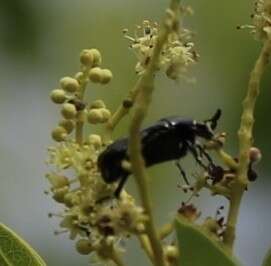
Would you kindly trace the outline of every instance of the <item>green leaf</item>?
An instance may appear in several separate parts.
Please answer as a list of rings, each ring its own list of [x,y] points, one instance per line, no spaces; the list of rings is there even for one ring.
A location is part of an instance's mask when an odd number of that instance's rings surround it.
[[[262,266],[271,266],[271,249],[269,249],[264,259]]]
[[[241,264],[234,258],[224,249],[223,249],[219,243],[214,241],[211,236],[204,232],[204,231],[200,226],[193,224],[189,222],[184,218],[177,218],[175,224],[178,242],[180,257],[180,261],[179,265],[184,266],[240,266]]]
[[[0,265],[3,266],[46,266],[46,264],[34,249],[14,232],[6,226],[0,222]]]

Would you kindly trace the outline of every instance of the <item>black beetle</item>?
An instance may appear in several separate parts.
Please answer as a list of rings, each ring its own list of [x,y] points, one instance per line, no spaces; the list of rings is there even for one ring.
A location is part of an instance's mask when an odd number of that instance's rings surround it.
[[[147,167],[167,161],[175,160],[178,167],[187,184],[188,182],[185,173],[182,169],[178,160],[185,156],[189,150],[199,165],[201,165],[204,169],[208,169],[208,166],[205,166],[202,161],[202,156],[203,154],[210,163],[213,163],[210,157],[204,149],[197,141],[198,137],[209,140],[214,136],[213,131],[217,127],[217,122],[221,115],[221,111],[219,108],[212,118],[201,122],[189,119],[183,119],[177,116],[164,118],[160,120],[153,125],[141,131],[141,139],[142,155],[144,159],[146,168]],[[106,183],[111,183],[120,180],[117,188],[114,195],[118,198],[123,187],[130,173],[128,170],[122,167],[122,163],[125,159],[129,161],[128,148],[128,138],[123,138],[117,140],[107,147],[98,157],[98,166],[101,172],[102,177]]]

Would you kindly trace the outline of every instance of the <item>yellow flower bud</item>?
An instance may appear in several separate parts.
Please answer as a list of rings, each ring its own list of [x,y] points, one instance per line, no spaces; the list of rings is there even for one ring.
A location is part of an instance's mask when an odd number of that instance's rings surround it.
[[[91,69],[90,68],[89,74],[89,78],[92,82],[96,83],[100,83],[102,79],[103,72],[101,68],[99,67],[95,67]]]
[[[99,109],[93,109],[89,111],[87,115],[88,122],[93,124],[100,123],[103,121],[103,116],[101,112],[100,113]]]
[[[64,118],[69,119],[71,119],[75,117],[77,113],[76,108],[73,104],[67,103],[63,104],[63,106],[61,112]]]
[[[53,187],[55,189],[67,186],[69,186],[69,181],[67,177],[62,175],[59,175],[54,173],[50,173],[46,175],[46,177],[49,181]]]
[[[108,109],[104,108],[102,108],[98,110],[101,112],[101,113],[103,117],[103,121],[105,122],[109,120],[107,119],[110,119],[111,115],[111,113]]]
[[[81,64],[88,67],[92,67],[94,62],[94,55],[91,51],[90,49],[84,49],[80,54],[80,60]]]
[[[100,66],[102,61],[102,57],[100,52],[98,51],[100,50],[95,49],[91,49],[88,51],[92,54],[93,58],[93,64],[94,68],[96,66]]]
[[[72,92],[71,93],[79,90],[80,86],[78,81],[76,79],[69,77],[65,77],[60,80],[60,84],[62,89],[68,92]]]
[[[165,250],[165,254],[168,260],[173,261],[178,259],[179,253],[177,247],[173,245],[169,245],[164,248]]]
[[[64,199],[65,195],[69,192],[69,188],[70,187],[66,186],[61,188],[55,189],[52,190],[53,194],[53,199],[58,202],[61,203],[65,202],[64,201]]]
[[[59,122],[59,126],[63,127],[69,135],[73,130],[75,125],[74,121],[65,119],[64,119]]]
[[[67,133],[66,129],[60,126],[57,127],[53,130],[51,134],[53,139],[58,142],[64,141],[67,136]]]
[[[82,72],[77,72],[74,77],[80,84],[82,82],[84,77],[84,73]]]
[[[73,200],[74,194],[73,192],[70,192],[66,193],[63,199],[63,203],[68,207],[72,207],[73,205]]]
[[[93,247],[91,243],[90,244],[89,240],[85,239],[81,239],[77,241],[76,245],[76,249],[79,253],[83,255],[87,255],[91,252],[93,251]]]
[[[106,107],[105,103],[101,100],[94,100],[96,101],[92,102],[90,108],[93,109],[91,108],[96,109],[105,108]]]
[[[101,136],[100,136],[96,134],[91,134],[88,139],[90,144],[94,145],[96,149],[97,148],[100,148],[102,145],[102,141]]]
[[[256,147],[251,147],[249,151],[249,158],[251,162],[255,163],[260,161],[262,157],[262,154],[260,150]]]
[[[61,104],[65,102],[66,98],[65,91],[64,91],[61,89],[56,89],[52,91],[50,95],[51,100],[55,103],[57,104]]]
[[[101,81],[99,81],[103,84],[106,84],[110,82],[113,76],[112,72],[108,69],[103,69],[102,72]]]

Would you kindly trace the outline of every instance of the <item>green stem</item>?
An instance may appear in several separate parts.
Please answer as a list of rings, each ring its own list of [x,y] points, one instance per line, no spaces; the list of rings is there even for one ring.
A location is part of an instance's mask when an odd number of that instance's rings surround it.
[[[215,151],[217,152],[217,153],[222,160],[229,168],[233,170],[237,170],[238,168],[238,164],[232,157],[232,156],[227,153],[222,149],[219,149]]]
[[[76,141],[79,145],[83,145],[82,144],[84,140],[84,136],[83,132],[84,122],[79,118],[83,115],[83,111],[79,111],[77,115],[77,119],[75,127],[75,137]],[[80,88],[80,90],[78,94],[78,98],[79,100],[83,100],[85,91],[87,85],[87,81],[86,74],[87,76],[87,71],[85,71],[84,74],[85,77]]]
[[[127,96],[123,101],[122,103],[113,114],[106,124],[105,127],[105,132],[103,137],[103,141],[104,143],[108,143],[112,138],[112,133],[115,128],[125,115],[129,113],[129,111],[133,105],[139,89],[138,83],[140,82],[138,81],[132,90],[130,90]]]
[[[159,235],[160,239],[164,239],[165,238],[173,232],[174,228],[174,224],[172,223],[169,223],[165,224],[161,227],[159,231]]]
[[[141,152],[140,131],[141,125],[147,113],[151,101],[154,88],[154,77],[157,69],[157,65],[163,46],[167,40],[168,36],[172,29],[169,25],[172,22],[172,25],[176,25],[176,21],[168,21],[165,22],[156,42],[151,59],[148,66],[142,76],[137,83],[136,90],[138,92],[136,100],[135,112],[131,122],[130,131],[129,148],[129,152],[133,173],[135,175],[143,207],[149,218],[146,224],[146,232],[149,238],[154,255],[155,265],[160,266],[165,266],[166,264],[163,248],[156,229],[153,216],[150,196],[147,184],[148,176],[145,167]],[[179,5],[178,6],[179,1],[172,0],[171,6],[175,8],[173,11],[177,14]]]
[[[260,82],[266,66],[268,64],[271,53],[271,40],[266,40],[259,56],[251,73],[248,88],[247,94],[243,102],[243,112],[242,112],[240,128],[238,132],[239,142],[239,162],[237,170],[237,178],[234,182],[232,189],[230,203],[230,207],[228,217],[227,228],[225,232],[224,241],[227,246],[232,250],[234,244],[235,238],[236,225],[238,217],[241,202],[243,194],[249,182],[247,175],[249,160],[249,151],[253,143],[252,142],[253,138],[252,137],[254,121],[254,112],[256,101],[260,91]]]
[[[117,266],[125,266],[125,265],[119,253],[120,252],[117,252],[114,248],[112,249],[111,258]]]
[[[148,236],[144,234],[145,235],[139,234],[141,235],[137,235],[142,248],[145,252],[152,263],[153,265],[154,263],[154,261],[152,248],[150,244],[150,242]]]

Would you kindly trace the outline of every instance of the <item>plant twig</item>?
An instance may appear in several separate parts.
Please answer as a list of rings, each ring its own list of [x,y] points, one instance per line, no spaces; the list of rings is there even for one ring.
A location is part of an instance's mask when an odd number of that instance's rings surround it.
[[[268,64],[271,53],[271,40],[266,40],[259,56],[251,73],[248,88],[247,94],[243,102],[243,112],[242,112],[240,128],[238,132],[239,142],[239,162],[237,172],[237,177],[234,181],[231,193],[230,206],[228,217],[227,226],[224,237],[224,241],[227,246],[232,250],[235,238],[236,225],[241,202],[243,194],[249,182],[247,175],[249,160],[249,149],[251,148],[253,140],[252,135],[253,128],[254,122],[254,114],[255,104],[260,91],[260,82],[266,66]]]
[[[139,234],[141,235],[137,235],[142,248],[146,253],[151,262],[154,264],[153,252],[152,250],[148,236],[144,234]]]
[[[169,25],[165,23],[160,32],[154,48],[152,56],[148,66],[137,83],[138,93],[136,100],[135,112],[131,122],[130,131],[129,148],[129,152],[133,173],[135,175],[143,207],[144,207],[145,211],[149,218],[146,225],[146,232],[149,238],[154,255],[155,265],[160,266],[165,266],[166,264],[162,245],[155,227],[151,203],[147,182],[148,176],[145,167],[141,152],[140,131],[141,125],[147,113],[149,105],[151,101],[154,88],[154,76],[157,69],[157,63],[164,44],[167,40],[168,36],[172,29]],[[178,12],[176,7],[179,7],[179,0],[172,0],[171,7],[176,8],[172,11]]]
[[[117,266],[125,266],[125,265],[119,253],[120,252],[117,252],[114,248],[112,249],[111,258]]]
[[[116,110],[108,121],[105,126],[105,131],[103,139],[104,144],[105,143],[109,142],[112,138],[112,133],[115,128],[125,115],[129,113],[129,111],[133,105],[139,89],[138,83],[141,81],[139,79],[138,81],[132,90],[130,90],[127,96]]]
[[[83,131],[84,123],[81,119],[82,111],[79,111],[77,115],[77,119],[75,127],[75,137],[76,141],[79,145],[83,145],[82,144],[84,140],[84,136]],[[80,87],[80,89],[78,94],[78,98],[81,100],[83,100],[84,95],[87,84],[87,78],[86,80],[87,71],[85,71],[84,74],[83,81]]]

